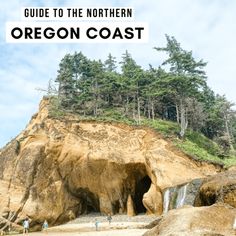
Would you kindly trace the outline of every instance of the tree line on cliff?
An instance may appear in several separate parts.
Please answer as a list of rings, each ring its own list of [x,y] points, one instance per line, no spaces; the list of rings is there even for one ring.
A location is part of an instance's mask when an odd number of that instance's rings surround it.
[[[202,133],[211,139],[215,139],[222,146],[227,150],[234,150],[236,135],[236,118],[232,103],[227,100],[225,96],[221,96],[214,93],[207,84],[207,77],[204,69],[207,64],[202,60],[196,60],[193,56],[192,51],[187,51],[182,48],[175,38],[166,35],[167,42],[165,47],[158,47],[154,48],[156,52],[165,52],[168,57],[157,69],[150,65],[148,70],[139,66],[128,51],[123,54],[121,62],[117,63],[116,58],[109,54],[107,59],[103,62],[100,60],[91,60],[81,53],[67,54],[63,57],[60,63],[56,80],[58,87],[56,90],[57,100],[57,108],[64,111],[76,113],[81,115],[98,117],[103,115],[110,111],[135,120],[137,124],[141,124],[143,118],[152,119],[158,118],[178,122],[180,129],[179,136],[183,138],[188,128]],[[51,93],[52,89],[50,84],[48,91]],[[120,70],[117,69],[119,64]]]

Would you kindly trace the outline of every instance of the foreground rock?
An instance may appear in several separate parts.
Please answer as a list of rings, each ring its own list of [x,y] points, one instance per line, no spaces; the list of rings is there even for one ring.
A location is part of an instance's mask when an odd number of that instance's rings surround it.
[[[236,234],[233,229],[233,225],[236,214],[236,209],[228,205],[220,204],[204,207],[187,207],[179,209],[172,210],[167,213],[159,222],[157,226],[145,233],[144,236],[154,236],[158,235],[163,236],[214,236],[232,236]]]
[[[48,99],[41,102],[39,113],[34,116],[24,131],[0,151],[0,214],[6,221],[19,223],[27,216],[31,219],[31,227],[40,226],[44,219],[48,220],[50,225],[59,224],[71,220],[84,213],[93,211],[105,214],[127,213],[127,200],[130,214],[146,212],[150,213],[161,214],[163,209],[162,204],[163,199],[162,192],[165,188],[188,182],[194,179],[201,178],[218,173],[220,168],[208,163],[198,162],[177,151],[167,142],[150,129],[144,128],[136,128],[120,124],[102,123],[86,121],[80,121],[72,115],[62,119],[56,119],[49,116],[48,111]],[[4,226],[5,222],[0,225]]]
[[[231,170],[229,171],[223,172],[208,178],[205,180],[200,189],[198,199],[196,204],[202,206],[211,205],[217,202],[223,202],[228,204],[236,208],[236,170]]]

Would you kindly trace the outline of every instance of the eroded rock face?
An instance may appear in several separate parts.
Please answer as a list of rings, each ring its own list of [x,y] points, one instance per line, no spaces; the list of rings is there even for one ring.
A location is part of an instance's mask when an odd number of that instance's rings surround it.
[[[223,236],[235,235],[234,233],[233,226],[236,213],[236,209],[228,205],[222,204],[211,205],[213,206],[203,207],[191,207],[191,206],[179,209],[175,209],[168,212],[161,220],[157,222],[157,226],[152,229],[144,234],[144,236],[154,236],[158,235],[163,236],[196,236],[225,235]]]
[[[217,202],[223,202],[228,204],[236,208],[236,170],[232,170],[220,173],[211,177],[207,178],[202,185],[200,189],[198,198],[197,203],[197,205],[202,206],[211,205]]]
[[[70,116],[62,120],[50,118],[48,114],[48,101],[44,99],[41,103],[39,113],[34,116],[27,127],[20,135],[0,151],[0,214],[10,221],[19,222],[27,215],[32,221],[32,225],[38,224],[46,218],[51,225],[64,222],[91,211],[98,211],[106,214],[127,213],[127,207],[128,195],[132,200],[135,213],[145,212],[158,214],[162,213],[162,190],[166,188],[217,173],[221,169],[211,164],[197,162],[190,159],[182,153],[173,149],[168,142],[163,139],[150,129],[142,128],[136,128],[119,124],[103,123],[84,121],[79,121],[76,117]]]
[[[163,211],[163,209],[162,205],[156,203],[162,202],[162,194],[160,190],[158,189],[156,185],[152,184],[151,185],[148,191],[143,195],[143,199],[142,201],[144,206],[147,211],[147,214],[158,213],[156,214],[161,215]]]

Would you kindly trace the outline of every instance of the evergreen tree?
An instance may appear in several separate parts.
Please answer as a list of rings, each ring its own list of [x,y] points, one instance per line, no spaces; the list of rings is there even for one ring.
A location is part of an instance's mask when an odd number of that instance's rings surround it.
[[[56,82],[60,83],[59,84],[58,94],[60,102],[63,108],[70,109],[75,97],[75,81],[73,77],[73,58],[70,54],[66,54],[64,58],[61,61],[59,65],[58,76],[57,74]]]
[[[168,95],[164,92],[166,91],[160,87],[160,82],[166,75],[165,71],[160,67],[157,69],[153,68],[150,64],[150,67],[148,71],[146,71],[146,80],[145,84],[143,88],[143,95],[146,102],[147,112],[147,116],[150,120],[150,118],[154,119],[155,117],[155,113],[158,112],[156,109],[159,104],[159,107],[163,106],[160,104],[162,104],[161,100],[165,98]]]
[[[198,61],[194,59],[191,51],[189,52],[183,49],[174,37],[166,36],[167,42],[166,47],[158,48],[154,48],[158,51],[163,51],[168,54],[168,58],[156,69],[150,66],[149,70],[145,71],[136,62],[127,50],[122,56],[121,67],[121,72],[116,71],[117,66],[115,57],[110,54],[103,64],[101,60],[90,60],[80,52],[72,54],[66,54],[62,59],[60,63],[56,80],[58,84],[58,89],[53,89],[58,95],[57,105],[56,109],[61,109],[74,112],[80,114],[98,116],[107,111],[118,112],[125,116],[134,118],[140,125],[142,116],[152,119],[158,118],[175,121],[176,120],[180,125],[180,136],[183,137],[188,126],[194,130],[201,131],[207,136],[218,141],[225,148],[225,153],[234,152],[236,133],[236,117],[233,105],[223,96],[215,95],[213,91],[206,85],[206,77],[204,69],[206,63],[201,60]],[[51,82],[47,91],[52,91]],[[52,92],[47,95],[52,96]]]
[[[95,60],[90,63],[91,77],[91,82],[92,80],[91,86],[92,84],[91,90],[93,95],[93,99],[94,105],[93,104],[94,113],[95,118],[98,114],[98,110],[101,105],[102,105],[101,93],[101,89],[103,82],[104,74],[104,70],[103,63],[100,61],[102,60],[96,61]]]
[[[179,44],[174,37],[170,37],[166,35],[167,44],[166,47],[160,48],[161,47],[155,48],[158,51],[165,51],[168,55],[168,59],[161,64],[170,66],[169,72],[169,76],[163,81],[163,85],[169,94],[173,94],[172,95],[175,101],[176,107],[177,121],[180,120],[180,126],[181,128],[180,133],[180,137],[183,137],[187,128],[188,124],[188,120],[187,113],[188,115],[187,99],[193,97],[198,97],[200,93],[200,89],[204,87],[206,83],[205,78],[205,73],[203,69],[206,63],[201,60],[197,61],[193,58],[192,53],[182,49]]]
[[[116,71],[117,66],[116,65],[116,58],[109,54],[107,59],[104,63],[104,72],[103,83],[101,88],[102,96],[103,94],[103,99],[106,105],[109,106],[114,106],[116,103],[116,107],[118,105],[117,102],[119,103],[119,92],[118,92],[120,87],[119,84],[119,75]]]
[[[111,55],[111,54],[110,52],[107,59],[104,63],[106,73],[107,72],[115,72],[117,67],[116,64],[116,58]]]
[[[219,94],[216,98],[216,103],[218,107],[219,111],[219,114],[223,121],[224,126],[224,130],[222,134],[225,138],[224,138],[228,145],[230,151],[235,152],[233,144],[234,143],[233,134],[233,124],[232,126],[233,121],[235,118],[235,111],[231,108],[235,105],[234,104],[226,100],[225,96],[219,96]]]
[[[216,98],[214,92],[207,86],[205,86],[202,93],[202,99],[201,101],[203,105],[203,112],[206,116],[206,117],[204,125],[201,130],[205,135],[211,139],[212,139],[217,136],[219,131],[223,125],[222,119],[219,116],[219,112],[217,107],[216,106]]]
[[[142,84],[143,72],[142,68],[138,65],[136,63],[129,52],[127,51],[123,54],[121,64],[123,84],[125,85],[123,88],[123,93],[125,94],[126,98],[126,103],[125,107],[126,113],[128,113],[130,105],[131,105],[132,109],[132,115],[134,119],[137,119],[137,122],[140,123],[141,111],[141,88]]]

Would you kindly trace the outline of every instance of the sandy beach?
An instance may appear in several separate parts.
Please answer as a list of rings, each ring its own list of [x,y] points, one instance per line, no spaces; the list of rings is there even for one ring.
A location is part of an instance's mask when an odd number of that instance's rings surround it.
[[[47,233],[45,232],[34,232],[27,234],[34,236],[46,236],[44,235],[55,236],[59,235],[72,236],[80,235],[83,236],[109,236],[113,235],[118,236],[141,236],[148,230],[143,228],[149,223],[155,219],[155,216],[139,215],[132,217],[125,215],[117,215],[113,216],[111,224],[108,223],[106,216],[102,216],[98,214],[91,214],[84,216],[82,216],[66,224],[61,225],[49,228]],[[95,224],[95,218],[99,221],[98,227],[98,231],[96,231]],[[22,235],[21,233],[16,235]]]
[[[125,229],[123,230],[116,230],[100,231],[82,232],[48,232],[48,234],[42,232],[30,233],[29,234],[29,235],[36,236],[43,236],[47,235],[52,236],[62,235],[69,236],[75,236],[79,235],[82,236],[140,236],[144,234],[147,230],[145,229]],[[19,235],[23,235],[21,234],[16,234]]]

